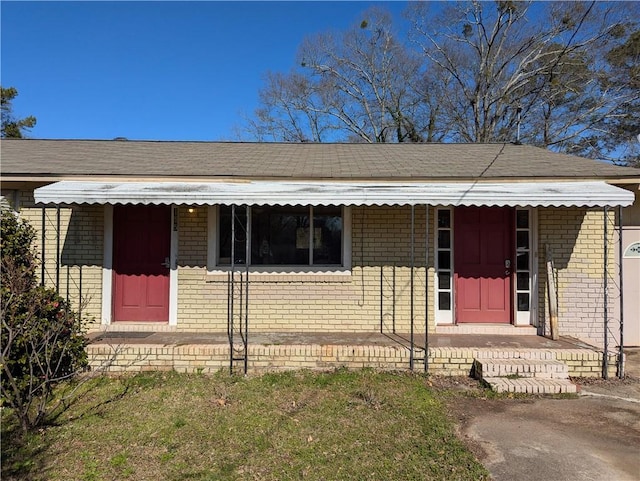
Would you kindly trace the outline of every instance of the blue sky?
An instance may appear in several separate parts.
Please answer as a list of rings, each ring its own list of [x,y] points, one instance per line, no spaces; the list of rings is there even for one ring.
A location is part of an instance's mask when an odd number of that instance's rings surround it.
[[[1,5],[1,81],[3,87],[15,86],[20,94],[14,102],[14,112],[18,117],[36,115],[38,123],[28,136],[35,138],[111,139],[120,136],[132,139],[171,140],[237,140],[234,127],[241,123],[242,114],[250,114],[256,106],[263,75],[267,70],[288,71],[293,65],[297,48],[305,35],[331,30],[343,30],[362,19],[361,13],[372,5],[384,5],[400,23],[406,2],[99,2],[11,2],[2,0]]]

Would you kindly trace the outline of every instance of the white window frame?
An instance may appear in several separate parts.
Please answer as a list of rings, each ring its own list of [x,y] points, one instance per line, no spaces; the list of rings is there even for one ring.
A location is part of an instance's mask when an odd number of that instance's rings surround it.
[[[447,324],[448,325],[453,324],[454,320],[455,305],[454,280],[454,238],[455,234],[454,229],[454,214],[455,210],[451,207],[437,207],[436,205],[433,223],[434,267],[434,293],[435,321],[437,325]],[[439,278],[438,243],[438,215],[439,211],[450,211],[450,225],[449,229],[450,233],[450,252],[451,264],[448,270],[450,273],[450,288],[448,291],[450,294],[450,310],[441,310],[439,304],[439,295],[440,291],[439,284]]]
[[[513,294],[514,326],[522,326],[537,325],[538,299],[538,212],[536,208],[528,207],[517,207],[514,211],[525,210],[529,212],[529,264],[528,268],[529,276],[529,311],[518,311],[517,292],[518,294],[517,283],[517,217],[514,221],[514,249],[515,257],[513,263],[514,271]]]
[[[342,265],[249,265],[249,271],[254,273],[277,274],[305,274],[322,273],[351,274],[352,265],[352,214],[350,206],[342,206]],[[208,225],[207,268],[208,274],[225,274],[231,270],[231,265],[219,265],[219,205],[208,206]],[[236,270],[243,270],[247,267],[243,264],[234,266]],[[312,259],[313,239],[310,239],[310,259]],[[310,215],[313,215],[313,206],[310,206]]]

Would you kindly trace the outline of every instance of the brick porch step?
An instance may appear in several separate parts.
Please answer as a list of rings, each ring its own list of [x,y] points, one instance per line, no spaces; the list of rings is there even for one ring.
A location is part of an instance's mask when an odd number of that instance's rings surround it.
[[[568,379],[568,366],[561,361],[546,359],[476,359],[474,361],[474,371],[478,379],[508,377],[529,378],[552,379]]]
[[[533,359],[511,358],[506,359],[486,358],[474,358],[474,376],[486,384],[493,390],[497,392],[505,392],[535,394],[577,393],[577,386],[569,380],[568,366],[563,362],[551,359]]]
[[[509,392],[516,393],[539,394],[577,393],[577,386],[567,379],[552,379],[530,378],[518,378],[490,377],[481,379],[495,392]]]

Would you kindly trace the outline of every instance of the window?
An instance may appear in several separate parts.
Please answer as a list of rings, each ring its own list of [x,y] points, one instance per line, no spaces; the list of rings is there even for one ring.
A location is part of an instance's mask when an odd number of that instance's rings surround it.
[[[341,266],[350,264],[350,259],[345,254],[350,237],[345,225],[345,216],[342,207],[281,207],[259,206],[247,207],[239,206],[235,208],[234,233],[234,264],[245,265],[247,255],[246,242],[249,238],[249,264],[253,266]],[[232,207],[222,206],[217,209],[217,219],[213,221],[217,230],[217,246],[215,250],[216,266],[230,266],[232,252]]]
[[[452,228],[453,224],[452,219],[452,209],[444,208],[436,210],[436,247],[437,297],[437,321],[445,323],[452,322],[452,276],[453,271],[452,258]]]
[[[516,307],[518,312],[530,312],[531,290],[531,272],[530,268],[531,262],[531,231],[530,214],[529,210],[519,209],[516,212]]]

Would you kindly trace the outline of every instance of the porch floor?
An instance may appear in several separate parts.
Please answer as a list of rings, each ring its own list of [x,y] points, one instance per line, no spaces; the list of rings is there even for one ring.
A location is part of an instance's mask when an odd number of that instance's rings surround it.
[[[271,345],[299,345],[372,346],[410,346],[410,335],[406,333],[394,333],[310,332],[249,332],[249,344],[266,346]],[[428,342],[430,348],[447,347],[462,348],[525,349],[597,349],[581,341],[570,338],[562,338],[555,341],[541,336],[523,335],[451,334],[429,334]],[[164,346],[203,345],[228,345],[227,333],[146,332],[116,331],[111,330],[107,332],[97,332],[89,335],[92,344],[160,345]],[[419,349],[424,348],[424,333],[414,335],[414,346]]]
[[[246,355],[248,371],[258,372],[300,369],[362,368],[367,367],[385,370],[407,370],[412,364],[415,370],[425,369],[434,374],[453,375],[470,375],[475,359],[514,359],[557,360],[566,363],[572,376],[599,376],[602,372],[602,351],[577,340],[565,338],[556,341],[533,335],[429,334],[428,364],[425,365],[424,333],[415,335],[413,357],[410,348],[409,334],[334,332],[250,332]],[[92,368],[112,372],[155,370],[176,370],[180,372],[214,372],[229,367],[231,351],[226,332],[206,333],[123,331],[110,330],[91,334],[88,352]],[[615,354],[611,353],[608,358],[615,375]],[[235,345],[234,354],[241,347]]]

